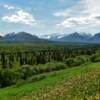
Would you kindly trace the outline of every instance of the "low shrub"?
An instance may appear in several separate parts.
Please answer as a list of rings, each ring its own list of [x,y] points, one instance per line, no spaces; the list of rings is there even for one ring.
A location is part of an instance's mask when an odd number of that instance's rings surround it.
[[[23,65],[20,70],[21,76],[21,78],[25,80],[29,77],[33,75],[33,72],[31,66],[27,65]]]
[[[65,69],[66,68],[66,64],[59,62],[49,62],[45,64],[41,64],[33,66],[33,74],[45,73],[48,72],[56,70]]]
[[[63,63],[59,62],[50,62],[46,64],[46,65],[49,71],[50,70],[53,71],[51,70],[56,70],[65,69],[66,67],[67,66]]]
[[[100,62],[100,54],[95,54],[91,56],[90,57],[90,61],[93,62]]]
[[[1,70],[0,73],[0,87],[6,87],[16,83],[19,78],[19,73],[9,69],[4,69],[6,70]]]
[[[69,67],[79,66],[80,65],[85,63],[85,60],[81,57],[78,57],[74,58],[69,58],[65,60],[65,64]]]

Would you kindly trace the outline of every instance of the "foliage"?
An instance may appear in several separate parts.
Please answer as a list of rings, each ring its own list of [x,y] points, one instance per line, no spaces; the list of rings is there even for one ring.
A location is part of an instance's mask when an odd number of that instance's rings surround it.
[[[30,66],[28,65],[23,65],[20,70],[21,78],[25,80],[31,76],[32,76],[33,72],[32,74],[32,70]]]
[[[63,63],[57,62],[50,62],[46,64],[37,65],[33,66],[27,65],[22,65],[19,69],[15,70],[7,69],[2,69],[0,72],[0,81],[1,79],[0,83],[1,87],[5,87],[9,86],[13,84],[17,84],[18,81],[22,81],[23,82],[22,80],[27,80],[31,77],[37,74],[40,74],[54,71],[62,69],[65,69],[66,67],[67,66]],[[34,78],[34,81],[42,78],[40,77],[36,78],[38,77]]]
[[[23,65],[31,65],[44,64],[52,61],[56,61],[61,62],[65,60],[65,59],[72,58],[82,55],[87,55],[89,56],[96,53],[100,48],[100,47],[98,44],[97,46],[91,45],[73,45],[57,44],[37,44],[39,45],[33,44],[28,44],[24,45],[20,44],[11,44],[5,45],[7,44],[2,44],[1,46],[0,44],[1,49],[0,50],[0,63],[2,68],[15,68],[15,65],[16,64],[17,64],[16,66],[20,66],[19,67]]]
[[[90,60],[90,61],[95,62],[100,62],[100,53],[98,53],[91,55]]]
[[[19,77],[19,73],[16,72],[9,69],[4,69],[6,70],[1,70],[0,73],[0,85],[1,87],[5,87],[16,83],[18,81]]]
[[[66,68],[66,65],[64,63],[58,62],[47,62],[49,63],[37,65],[33,67],[34,74],[38,73],[42,73],[49,72],[57,70],[64,69]]]
[[[86,62],[85,59],[84,59],[81,57],[77,57],[75,58],[69,58],[66,60],[65,61],[66,65],[69,67],[79,66],[80,65],[85,63]]]

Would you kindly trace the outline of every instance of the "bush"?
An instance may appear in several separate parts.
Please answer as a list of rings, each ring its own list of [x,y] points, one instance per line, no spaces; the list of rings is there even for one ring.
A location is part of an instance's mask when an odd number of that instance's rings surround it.
[[[91,56],[90,59],[91,62],[100,62],[100,54],[95,54]]]
[[[33,67],[33,74],[36,74],[48,72],[55,70],[65,69],[66,67],[67,66],[63,63],[57,62],[49,62],[45,64],[40,64]]]
[[[84,59],[81,57],[76,57],[75,62],[76,62],[76,66],[78,66],[85,63],[86,62],[85,59]]]
[[[68,58],[65,62],[67,66],[71,67],[76,65],[75,64],[75,63],[73,58]]]
[[[85,60],[81,57],[77,57],[75,58],[69,58],[66,60],[65,61],[65,62],[68,67],[71,67],[78,66],[85,63]]]
[[[3,87],[9,86],[16,83],[19,78],[19,73],[18,73],[14,71],[9,69],[4,69],[6,70],[1,70],[0,73],[0,86]]]
[[[22,79],[26,80],[28,77],[32,76],[33,72],[32,74],[32,70],[31,66],[27,65],[23,65],[20,70],[21,76]]]
[[[50,62],[46,64],[46,65],[49,71],[50,70],[56,70],[65,69],[66,67],[67,66],[63,63],[57,62]]]

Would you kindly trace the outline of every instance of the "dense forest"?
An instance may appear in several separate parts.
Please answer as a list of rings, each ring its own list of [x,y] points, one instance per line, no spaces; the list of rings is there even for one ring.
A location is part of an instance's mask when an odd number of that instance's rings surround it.
[[[72,47],[73,48],[68,47],[58,48],[60,47],[56,48],[50,48],[35,50],[32,48],[29,50],[19,50],[21,49],[12,50],[14,49],[10,50],[4,50],[0,52],[1,59],[0,63],[1,62],[2,69],[3,68],[10,68],[14,67],[14,63],[16,63],[21,66],[21,65],[25,65],[26,64],[31,65],[44,64],[53,60],[56,61],[64,61],[66,59],[75,57],[81,55],[91,55],[96,53],[96,51],[100,48],[98,47],[94,47],[92,46],[88,48],[87,46],[85,47],[80,47],[76,48]]]
[[[93,62],[100,61],[100,57],[99,56],[100,54],[99,49],[100,51],[100,46],[98,45],[64,45],[52,44],[47,45],[43,44],[37,46],[35,45],[28,45],[28,44],[23,46],[15,44],[4,44],[6,45],[1,45],[0,56],[0,87],[5,87],[10,85],[15,84],[20,80],[25,80],[32,76],[32,75],[49,72],[57,70],[64,69],[68,67],[72,67],[80,65],[89,61]],[[85,58],[81,56],[86,56]]]

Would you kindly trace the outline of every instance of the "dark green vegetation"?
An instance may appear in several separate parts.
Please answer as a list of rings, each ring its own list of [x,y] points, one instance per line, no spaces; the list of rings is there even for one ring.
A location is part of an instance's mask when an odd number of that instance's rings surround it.
[[[79,91],[77,85],[76,87],[77,81],[76,83],[73,81],[78,80],[82,80],[80,82],[88,75],[83,75],[83,79],[77,77],[78,74],[81,78],[81,73],[89,73],[89,75],[91,75],[91,71],[98,69],[99,71],[100,61],[100,46],[98,45],[78,45],[70,44],[70,45],[54,43],[49,43],[45,44],[41,43],[42,44],[4,44],[0,45],[0,66],[0,94],[0,99],[7,100],[9,100],[22,97],[22,100],[28,100],[36,100],[38,96],[39,94],[39,100],[44,96],[46,92],[51,95],[50,97],[46,97],[46,98],[41,100],[52,100],[53,96],[55,93],[54,97],[57,95],[55,94],[57,86],[59,88],[61,83],[63,87],[61,87],[59,91],[64,88],[63,85],[65,85],[65,82],[70,82],[70,80],[74,83],[76,84],[74,85],[72,84],[73,89],[68,89],[72,96],[70,97],[66,95],[66,97],[63,94],[60,100],[67,100],[63,98],[73,98],[71,99],[73,100],[74,97],[78,98],[82,98],[86,95],[84,93],[82,96],[81,92],[82,94],[84,90],[84,86],[89,85],[93,85],[87,83],[89,76],[86,80],[86,84],[84,84],[80,91],[80,97],[79,95],[75,96],[75,93],[71,92],[75,90],[77,92]],[[93,87],[94,91],[94,96],[98,95],[98,88],[100,81],[98,84],[98,81],[95,88],[95,86]],[[89,80],[91,83],[95,84],[96,80],[97,81],[100,74],[96,74],[100,72],[98,71],[92,73],[95,73],[96,77],[95,81]],[[36,92],[31,94],[30,93],[30,98],[29,96],[23,97],[22,96],[32,92]],[[51,91],[52,89],[54,84],[55,87],[52,95]],[[42,89],[46,88],[42,94],[41,87]],[[91,92],[87,97],[91,96],[92,94]],[[61,91],[57,94],[60,96]],[[72,76],[76,76],[75,79],[76,80],[72,79],[75,77]],[[58,100],[57,98],[53,100]],[[32,98],[36,98],[36,99],[32,99]],[[91,90],[88,91],[92,91],[92,88]],[[89,88],[88,86],[86,87]],[[49,92],[48,89],[50,90]]]

